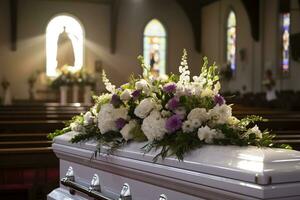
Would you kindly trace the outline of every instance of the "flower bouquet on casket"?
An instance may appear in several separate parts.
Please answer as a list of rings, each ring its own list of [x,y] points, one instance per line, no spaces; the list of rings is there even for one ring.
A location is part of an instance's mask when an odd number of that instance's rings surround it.
[[[132,75],[129,82],[117,88],[108,79],[104,71],[102,76],[104,84],[109,93],[94,97],[95,105],[86,113],[76,116],[67,124],[66,128],[58,130],[48,136],[51,138],[70,131],[79,132],[70,141],[76,143],[92,139],[98,140],[99,150],[101,145],[110,146],[112,151],[121,147],[131,141],[146,142],[146,145],[141,149],[146,153],[154,148],[157,152],[154,162],[159,157],[164,158],[168,156],[175,155],[179,160],[183,160],[185,155],[194,149],[199,148],[204,144],[245,146],[250,145],[261,147],[272,147],[291,148],[287,145],[280,145],[273,143],[274,134],[272,135],[266,130],[262,132],[254,122],[263,121],[262,117],[254,116],[249,116],[240,120],[233,116],[231,105],[227,105],[224,98],[219,94],[220,86],[219,78],[216,64],[209,66],[206,58],[204,58],[204,63],[199,76],[194,76],[191,81],[187,60],[187,52],[184,50],[178,76],[172,74],[168,77],[162,77],[158,78],[152,77],[148,67],[145,64],[142,57],[138,57],[144,72],[143,76],[135,77]]]

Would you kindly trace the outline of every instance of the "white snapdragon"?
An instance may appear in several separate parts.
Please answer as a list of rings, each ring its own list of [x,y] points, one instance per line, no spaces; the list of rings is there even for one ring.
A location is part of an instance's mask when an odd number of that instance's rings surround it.
[[[151,112],[150,115],[143,120],[142,126],[141,128],[143,132],[149,141],[153,141],[154,139],[159,140],[163,138],[167,131],[165,127],[166,119],[161,116],[160,112],[159,112],[155,110]]]
[[[116,86],[111,83],[109,79],[108,79],[104,70],[102,72],[102,80],[105,86],[106,90],[112,93],[115,93],[116,89]]]
[[[214,139],[219,139],[224,138],[224,135],[219,131],[215,129],[212,129],[207,126],[203,127],[202,127],[198,129],[198,138],[202,141],[204,140],[206,143],[211,144],[212,144]]]
[[[127,101],[131,99],[131,95],[132,91],[128,89],[126,89],[121,93],[120,98],[122,101]]]
[[[199,122],[204,122],[208,120],[209,118],[209,117],[208,113],[207,113],[205,108],[195,108],[191,110],[187,117],[188,120],[195,120],[197,119],[201,121]]]
[[[256,124],[255,126],[248,130],[243,136],[243,137],[247,137],[252,133],[254,133],[255,134],[257,138],[262,138],[262,132],[260,131],[258,126]]]
[[[209,115],[212,121],[212,123],[220,124],[224,124],[228,122],[229,119],[232,115],[232,108],[229,106],[225,104],[221,105],[221,106],[217,104],[214,108],[209,111]]]
[[[151,98],[145,98],[147,99],[143,99],[137,107],[135,108],[134,113],[137,117],[142,118],[142,119],[148,116],[150,112],[154,109],[156,105],[153,99]]]
[[[129,123],[126,124],[120,131],[120,132],[125,140],[127,141],[133,138],[133,136],[131,132],[137,125],[137,121],[135,120],[130,120]]]
[[[83,122],[84,125],[89,125],[93,123],[94,122],[94,118],[91,112],[89,111],[85,113],[83,117],[84,121]]]
[[[120,108],[114,108],[112,104],[108,103],[103,105],[102,106],[98,115],[98,128],[99,128],[101,133],[104,134],[109,131],[118,131],[118,129],[116,126],[116,120],[120,118],[126,119],[130,118],[128,116],[128,111],[127,109],[122,107]]]

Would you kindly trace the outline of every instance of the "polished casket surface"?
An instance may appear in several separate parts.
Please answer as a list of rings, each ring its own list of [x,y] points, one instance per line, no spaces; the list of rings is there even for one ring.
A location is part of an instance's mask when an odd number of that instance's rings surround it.
[[[92,179],[99,178],[99,190],[103,196],[107,196],[111,199],[118,199],[124,188],[124,182],[126,187],[128,186],[130,197],[126,198],[121,195],[121,199],[145,200],[166,199],[173,200],[216,199],[272,199],[293,200],[300,199],[300,152],[291,150],[264,148],[260,148],[251,146],[247,147],[207,145],[187,155],[184,160],[180,162],[174,157],[167,158],[164,160],[159,160],[154,164],[152,160],[155,155],[155,151],[144,155],[141,149],[146,143],[130,143],[121,149],[117,150],[109,155],[106,147],[101,147],[99,152],[95,158],[95,150],[99,149],[95,141],[89,141],[84,143],[76,144],[68,143],[75,133],[71,132],[55,138],[53,145],[54,151],[60,160],[60,177],[63,179],[66,175],[67,171],[71,168],[74,175],[74,182],[84,186],[89,187]],[[73,190],[61,183],[61,186],[53,191],[48,195],[48,199],[90,199],[92,198],[82,192]]]

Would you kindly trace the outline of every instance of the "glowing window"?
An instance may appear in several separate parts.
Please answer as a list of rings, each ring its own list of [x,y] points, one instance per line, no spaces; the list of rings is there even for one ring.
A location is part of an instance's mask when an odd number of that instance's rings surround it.
[[[150,67],[150,68],[152,75],[157,77],[158,75],[162,75],[166,73],[166,32],[164,27],[160,21],[156,19],[152,19],[146,26],[144,30],[144,53],[143,51],[145,61]]]
[[[290,42],[289,44],[290,36],[290,13],[284,13],[286,14],[282,14],[282,50],[282,70],[284,73],[289,71],[289,50]]]
[[[236,69],[236,16],[234,12],[232,11],[230,11],[230,12],[227,19],[227,62],[230,66],[233,71],[237,70]]]
[[[83,40],[84,36],[83,29],[80,23],[75,18],[68,15],[59,15],[61,16],[54,17],[48,24],[46,31],[46,74],[49,76],[56,76],[58,69],[63,66],[59,66],[58,67],[59,63],[70,65],[69,69],[76,71],[80,69],[83,65]],[[61,61],[59,59],[62,58],[66,58],[66,60]],[[74,60],[71,63],[67,61],[67,60]],[[64,44],[60,44],[61,40]],[[64,53],[69,54],[64,56]],[[68,52],[62,52],[66,50]],[[65,61],[67,63],[62,63]],[[63,47],[65,43],[66,45]]]

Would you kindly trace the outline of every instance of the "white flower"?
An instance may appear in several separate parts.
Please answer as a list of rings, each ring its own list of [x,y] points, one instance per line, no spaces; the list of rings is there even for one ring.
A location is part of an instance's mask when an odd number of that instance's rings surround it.
[[[213,123],[219,124],[223,124],[227,123],[229,119],[232,115],[232,108],[229,106],[225,104],[221,105],[221,106],[217,104],[214,108],[209,111],[209,115]]]
[[[131,132],[137,125],[137,124],[136,120],[130,120],[129,123],[126,124],[120,131],[120,132],[125,140],[127,141],[133,138],[133,134],[132,136]]]
[[[183,132],[185,133],[189,133],[194,131],[194,128],[191,121],[189,120],[185,120],[187,121],[183,122],[182,127]]]
[[[121,93],[120,98],[122,101],[127,101],[131,99],[131,90],[127,89],[126,89]]]
[[[211,97],[215,96],[215,95],[214,91],[208,88],[206,88],[202,90],[201,95],[202,99],[204,97]]]
[[[94,119],[94,118],[91,112],[89,111],[85,113],[83,117],[84,121],[83,124],[85,125],[89,125],[93,123]]]
[[[137,117],[142,118],[142,119],[148,116],[150,112],[154,109],[155,105],[155,103],[152,98],[145,98],[147,99],[143,99],[137,107],[135,108],[134,113]]]
[[[172,114],[170,111],[166,110],[162,110],[161,113],[162,117],[167,118],[171,116]]]
[[[197,119],[201,121],[199,122],[204,122],[208,120],[209,118],[209,117],[208,113],[207,113],[205,108],[193,108],[195,109],[191,110],[187,117],[188,120],[193,120]]]
[[[240,120],[233,116],[231,116],[230,118],[229,116],[228,123],[230,125],[235,125],[240,122]]]
[[[135,87],[137,90],[141,90],[145,92],[145,93],[149,93],[150,89],[150,88],[147,81],[143,79],[140,80],[135,83]]]
[[[203,139],[206,143],[210,144],[213,143],[213,139],[219,139],[224,138],[224,135],[220,132],[215,129],[211,129],[207,126],[203,127],[202,127],[198,129],[198,136],[201,141],[203,141]]]
[[[118,131],[118,130],[115,123],[117,119],[122,118],[126,120],[129,118],[128,115],[128,111],[127,109],[122,107],[120,108],[114,108],[112,104],[108,103],[103,105],[102,106],[98,115],[98,128],[99,128],[101,133],[104,134],[109,131]]]
[[[216,83],[215,83],[213,91],[215,95],[218,94],[221,88],[221,85],[219,81]]]
[[[105,86],[106,90],[112,93],[115,93],[116,89],[116,86],[111,83],[109,79],[108,79],[104,70],[102,72],[102,80]]]
[[[262,132],[260,131],[258,126],[256,124],[255,126],[248,130],[243,136],[243,137],[247,137],[252,133],[254,133],[255,134],[257,138],[262,138]]]
[[[70,125],[71,130],[75,132],[81,132],[83,129],[82,125],[77,122],[72,122]]]
[[[150,115],[143,120],[142,126],[141,128],[143,132],[149,141],[153,141],[155,139],[159,140],[163,138],[163,137],[167,131],[165,127],[166,119],[161,117],[161,114],[157,111],[155,110],[151,112]]]
[[[198,128],[202,125],[202,121],[198,119],[193,119],[192,121],[191,119],[191,124],[194,129]]]

